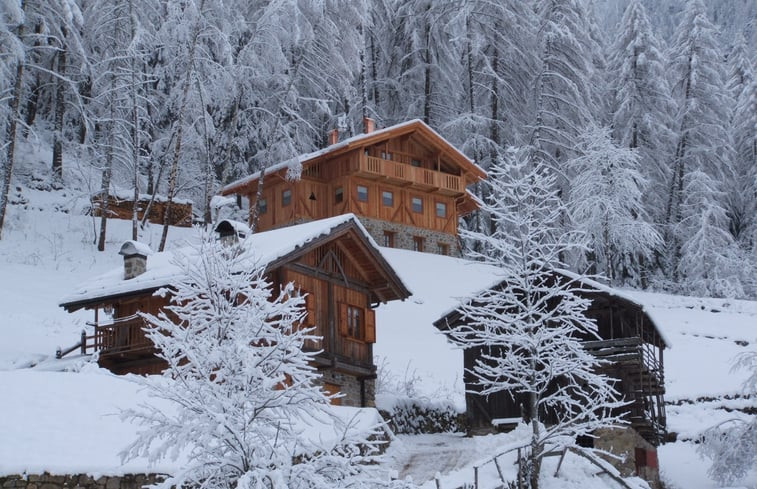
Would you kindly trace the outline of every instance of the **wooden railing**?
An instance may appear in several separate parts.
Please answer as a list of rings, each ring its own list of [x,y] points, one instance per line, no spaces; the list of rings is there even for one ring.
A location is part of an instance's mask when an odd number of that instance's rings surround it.
[[[372,156],[364,156],[359,160],[358,171],[364,174],[383,178],[400,183],[405,183],[425,189],[435,189],[445,193],[462,193],[466,190],[462,177],[411,165],[403,162],[388,160]]]
[[[143,329],[146,324],[144,319],[138,315],[134,315],[116,319],[110,323],[106,324],[92,324],[95,331],[94,335],[87,338],[84,350],[90,350],[94,352],[100,352],[101,356],[121,353],[132,352],[151,349],[154,345],[147,337]]]

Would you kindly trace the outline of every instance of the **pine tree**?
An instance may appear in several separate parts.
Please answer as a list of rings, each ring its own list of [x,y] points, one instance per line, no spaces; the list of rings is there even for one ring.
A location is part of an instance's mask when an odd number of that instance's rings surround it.
[[[640,158],[639,171],[649,183],[643,197],[645,211],[658,226],[663,222],[666,190],[670,177],[669,162],[674,136],[672,132],[672,119],[675,109],[666,75],[666,63],[659,40],[652,30],[644,8],[639,0],[633,0],[626,9],[620,25],[620,32],[611,50],[610,62],[613,136],[622,146],[636,150]]]
[[[716,37],[716,29],[707,18],[701,0],[691,0],[688,5],[683,20],[679,26],[670,56],[674,95],[678,102],[679,110],[676,118],[677,144],[673,158],[667,193],[665,215],[668,270],[671,280],[679,282],[683,244],[693,236],[695,228],[689,225],[678,226],[684,222],[690,222],[704,213],[707,208],[685,203],[686,201],[724,208],[722,190],[716,182],[726,181],[733,170],[731,147],[727,131],[729,116],[728,111],[732,103],[725,88],[722,57]],[[705,198],[696,197],[693,201],[687,193],[686,187],[698,188],[698,194],[707,191],[711,194]],[[693,178],[707,178],[704,182],[694,183]],[[718,225],[728,225],[717,219]]]
[[[569,209],[574,227],[587,237],[589,250],[588,259],[595,271],[607,277],[614,283],[630,282],[636,285],[643,281],[642,264],[649,261],[656,250],[662,246],[661,237],[649,222],[643,206],[643,198],[647,182],[639,171],[640,159],[636,151],[617,146],[612,140],[609,129],[593,127],[579,139],[577,147],[581,155],[567,162],[567,167],[573,176]]]

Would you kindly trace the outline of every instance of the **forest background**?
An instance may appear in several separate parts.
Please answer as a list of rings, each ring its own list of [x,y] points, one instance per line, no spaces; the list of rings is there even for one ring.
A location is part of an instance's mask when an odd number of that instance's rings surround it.
[[[613,284],[722,297],[757,297],[757,81],[754,76],[757,4],[748,0],[662,0],[563,1],[419,0],[1,0],[0,5],[0,127],[1,140],[0,234],[8,203],[14,201],[13,177],[31,171],[16,164],[18,144],[27,141],[53,149],[48,174],[30,177],[38,189],[62,188],[75,179],[88,194],[163,195],[167,200],[190,199],[206,223],[211,217],[210,200],[220,187],[257,170],[325,146],[328,131],[338,127],[343,137],[361,133],[363,117],[373,117],[381,128],[413,118],[421,118],[485,169],[502,160],[511,146],[523,149],[554,174],[566,211],[559,225],[583,234],[586,250],[564,259],[575,269],[603,275]],[[491,219],[479,212],[462,225],[477,231],[491,229]],[[74,175],[67,158],[86,163],[87,175]],[[134,218],[133,238],[141,232]]]

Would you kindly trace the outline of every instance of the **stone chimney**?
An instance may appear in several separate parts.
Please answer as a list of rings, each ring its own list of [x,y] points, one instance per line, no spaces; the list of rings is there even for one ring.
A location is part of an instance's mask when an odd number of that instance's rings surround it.
[[[136,241],[130,240],[123,244],[119,252],[120,255],[124,256],[124,279],[128,280],[143,274],[146,270],[147,262],[147,258],[152,252],[148,245]]]
[[[339,130],[335,128],[328,133],[328,144],[331,145],[335,144],[339,142]]]
[[[367,117],[364,117],[363,120],[364,133],[367,134],[374,132],[375,128],[375,120],[371,118]]]

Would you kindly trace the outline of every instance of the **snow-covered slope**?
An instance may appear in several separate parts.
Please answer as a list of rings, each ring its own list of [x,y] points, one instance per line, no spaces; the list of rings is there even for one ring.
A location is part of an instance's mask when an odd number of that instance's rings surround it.
[[[58,305],[61,299],[91,278],[121,266],[118,247],[130,237],[130,222],[109,220],[107,251],[98,254],[94,246],[96,223],[81,212],[87,204],[82,191],[43,191],[21,186],[15,192],[16,204],[9,206],[9,219],[0,246],[0,397],[20,401],[0,404],[0,433],[13,443],[0,443],[0,472],[49,470],[114,473],[147,468],[144,460],[121,466],[118,454],[136,427],[123,424],[117,415],[119,408],[132,406],[145,398],[128,378],[116,377],[86,365],[81,373],[84,359],[54,360],[55,349],[75,343],[85,322],[92,319],[90,312],[65,313]],[[679,433],[681,441],[663,446],[660,451],[662,471],[669,488],[714,488],[705,475],[707,464],[696,456],[691,439],[703,428],[727,416],[747,416],[739,410],[754,409],[757,401],[738,397],[745,374],[729,372],[732,356],[757,346],[757,302],[691,298],[624,290],[644,305],[673,344],[665,353],[669,427]],[[406,301],[381,306],[377,314],[378,328],[375,350],[385,388],[404,387],[423,397],[463,405],[462,356],[430,324],[462,298],[497,281],[496,269],[453,258],[388,249],[381,250],[414,295]],[[193,235],[191,229],[170,229],[169,248],[179,247]],[[157,225],[144,231],[140,239],[155,248],[161,231]],[[464,459],[456,469],[469,470],[473,459]],[[448,449],[468,451],[464,442]],[[746,484],[757,484],[753,477]]]

